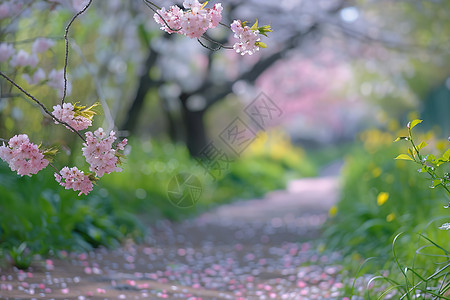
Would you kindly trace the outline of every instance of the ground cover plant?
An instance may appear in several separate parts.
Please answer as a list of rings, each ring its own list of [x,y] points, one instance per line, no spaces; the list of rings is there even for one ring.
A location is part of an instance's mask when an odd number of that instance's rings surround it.
[[[332,243],[350,253],[357,254],[367,259],[358,270],[358,276],[367,272],[375,272],[380,273],[368,281],[366,290],[355,291],[352,287],[347,290],[348,294],[359,294],[369,298],[387,299],[398,296],[402,299],[448,299],[450,284],[448,278],[450,270],[448,242],[448,205],[448,167],[450,151],[448,147],[448,141],[433,139],[432,134],[413,136],[412,129],[423,121],[415,120],[408,123],[406,132],[399,132],[400,136],[395,141],[406,141],[410,143],[407,153],[397,155],[404,147],[398,144],[388,145],[394,140],[392,134],[373,131],[366,136],[364,142],[365,150],[378,154],[382,152],[377,166],[374,161],[368,162],[361,158],[358,164],[363,165],[359,174],[363,180],[372,183],[366,187],[373,187],[372,194],[368,202],[363,199],[353,208],[342,203],[337,209],[337,215],[340,208],[354,222],[359,222],[360,229],[354,234],[338,234],[339,237],[345,239],[344,244],[331,239]],[[344,197],[349,196],[349,191],[356,189],[349,184],[357,177],[346,177],[347,183],[344,187]],[[388,179],[379,181],[375,178],[382,176],[393,176],[388,184],[383,183]],[[388,152],[396,161],[385,159]],[[353,197],[363,197],[363,194],[351,193]],[[427,147],[430,152],[424,156],[423,148]],[[335,229],[331,229],[326,233],[336,235]],[[391,224],[398,218],[398,223],[391,227]],[[384,145],[383,149],[377,148],[376,145]],[[415,210],[416,201],[421,201]],[[417,172],[426,174],[422,178]],[[417,163],[415,169],[411,162]],[[382,210],[383,205],[388,209]],[[343,198],[343,202],[350,201]],[[354,168],[355,164],[349,163]]]
[[[70,191],[55,191],[54,181],[51,170],[45,170],[31,178],[14,176],[9,175],[10,171],[3,165],[0,169],[0,236],[1,244],[0,257],[3,262],[9,262],[20,268],[27,268],[36,254],[46,256],[50,254],[58,256],[61,250],[70,251],[89,251],[96,247],[116,247],[126,238],[134,238],[138,240],[143,237],[144,229],[131,213],[116,208],[107,196],[106,192],[102,189],[88,197],[79,198]]]
[[[400,234],[395,237],[392,244],[392,251],[399,275],[395,276],[378,276],[373,278],[371,282],[378,280],[388,282],[391,286],[378,297],[382,298],[389,294],[399,296],[403,299],[450,299],[450,280],[447,275],[450,275],[450,250],[448,247],[450,223],[446,222],[439,226],[435,225],[442,220],[448,221],[449,217],[447,213],[447,216],[442,218],[434,218],[426,226],[432,228],[435,234],[428,232],[427,228],[419,235],[414,258],[411,262],[406,263],[402,261],[398,251],[406,251],[403,249],[397,249],[396,241],[400,239]],[[414,162],[419,167],[418,172],[425,173],[427,180],[429,180],[429,188],[443,190],[449,203],[443,207],[448,209],[450,204],[450,170],[449,166],[450,158],[450,147],[446,147],[442,154],[434,153],[423,154],[427,150],[423,150],[428,144],[424,141],[419,141],[412,133],[412,129],[423,121],[417,119],[408,123],[407,128],[407,135],[398,137],[395,141],[405,141],[409,143],[407,154],[400,154],[395,159],[410,161]],[[436,227],[444,234],[436,234]]]

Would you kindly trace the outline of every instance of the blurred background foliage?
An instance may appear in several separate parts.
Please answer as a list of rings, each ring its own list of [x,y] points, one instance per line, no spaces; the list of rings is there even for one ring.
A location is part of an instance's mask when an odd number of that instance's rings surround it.
[[[443,139],[450,135],[450,90],[448,1],[379,1],[359,0],[283,1],[281,6],[273,7],[273,1],[226,1],[224,19],[240,18],[270,23],[275,31],[267,41],[268,49],[246,59],[227,51],[213,52],[203,48],[194,40],[163,34],[152,21],[152,13],[139,1],[96,1],[86,14],[77,19],[70,31],[69,77],[73,86],[68,101],[89,105],[99,101],[103,106],[93,125],[118,130],[118,135],[130,137],[129,155],[122,173],[105,176],[88,197],[79,197],[57,185],[50,169],[32,178],[21,178],[13,174],[4,163],[0,163],[0,243],[5,255],[18,258],[25,252],[47,254],[60,249],[86,250],[100,245],[113,246],[128,236],[140,238],[144,230],[140,220],[152,222],[160,218],[180,220],[233,200],[258,197],[273,189],[282,189],[289,179],[314,176],[329,164],[343,162],[341,198],[325,231],[329,246],[349,253],[358,253],[363,257],[388,254],[393,236],[401,230],[412,234],[423,229],[430,220],[445,214],[443,195],[427,188],[426,182],[416,171],[414,165],[393,160],[403,150],[402,145],[392,143],[401,125],[416,117],[424,119],[424,127],[434,133],[423,134],[430,150],[442,151]],[[209,141],[217,139],[220,132],[261,92],[265,93],[283,110],[283,115],[255,140],[223,177],[213,180],[194,158]],[[0,137],[7,139],[18,133],[27,133],[36,144],[61,145],[56,165],[84,165],[77,137],[39,113],[37,107],[0,80]],[[46,70],[62,68],[64,53],[64,27],[74,12],[65,1],[62,9],[38,2],[15,20],[1,20],[0,40],[13,43],[16,48],[30,49],[34,37],[53,37],[58,44],[40,57],[40,66]],[[202,181],[203,195],[195,207],[182,210],[171,205],[167,198],[167,182],[180,171],[195,174]],[[14,70],[5,63],[0,63],[0,67],[50,108],[59,102],[58,95],[44,84],[29,86],[19,74],[34,71],[27,69]],[[211,37],[230,44],[226,28],[211,30]],[[448,235],[441,231],[432,231],[431,236],[448,243]],[[403,240],[403,247],[408,250],[416,239],[412,236]],[[389,196],[381,206],[376,203],[380,194]]]

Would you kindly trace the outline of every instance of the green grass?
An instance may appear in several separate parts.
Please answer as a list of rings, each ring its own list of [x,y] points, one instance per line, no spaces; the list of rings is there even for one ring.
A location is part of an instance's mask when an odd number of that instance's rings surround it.
[[[26,257],[35,254],[47,255],[52,253],[56,254],[59,250],[78,251],[87,251],[95,247],[101,246],[114,247],[118,245],[122,239],[128,236],[138,238],[142,236],[143,230],[139,223],[127,212],[115,209],[109,198],[100,190],[88,197],[77,197],[75,193],[65,190],[57,185],[53,178],[53,173],[49,168],[32,177],[21,177],[12,173],[4,164],[0,164],[0,244],[4,258],[13,258],[13,263],[19,266],[27,266]]]
[[[325,236],[329,247],[338,249],[345,254],[357,253],[364,257],[377,256],[388,256],[390,249],[390,244],[396,234],[400,232],[413,233],[420,232],[431,219],[450,214],[444,207],[448,202],[444,194],[437,190],[428,188],[428,181],[418,173],[414,164],[406,161],[393,160],[402,150],[401,145],[392,143],[393,139],[389,136],[385,136],[385,143],[373,144],[357,147],[346,156],[342,177],[342,187],[336,215],[326,224]],[[383,194],[389,198],[384,202],[382,201]]]
[[[361,144],[353,149],[347,154],[341,180],[342,187],[339,202],[334,210],[335,214],[325,225],[324,237],[327,247],[331,250],[337,250],[344,254],[344,273],[347,278],[368,274],[377,274],[362,293],[352,290],[351,285],[346,287],[345,295],[359,295],[367,299],[387,299],[395,293],[394,299],[449,299],[441,296],[448,292],[450,272],[448,246],[450,241],[449,232],[438,228],[450,219],[449,212],[445,207],[449,202],[443,190],[436,188],[429,189],[430,181],[427,175],[416,171],[419,167],[411,161],[395,160],[399,153],[405,153],[406,145],[399,143],[393,143],[395,136],[385,132],[374,130],[363,134]],[[447,142],[435,141],[431,135],[427,135],[428,143],[439,148],[447,146]]]
[[[357,275],[351,286],[346,286],[345,295],[350,296],[358,295],[362,296],[366,299],[450,299],[450,254],[448,246],[448,237],[443,236],[448,233],[442,231],[438,232],[437,226],[437,221],[441,222],[441,219],[434,222],[430,222],[430,226],[424,234],[417,234],[415,237],[416,243],[415,248],[408,249],[401,246],[403,238],[410,239],[406,234],[399,234],[395,236],[391,246],[390,264],[385,266],[383,269],[379,269],[380,264],[380,260],[374,257],[366,260],[353,275]],[[364,289],[359,291],[355,286],[355,282],[363,278],[357,278],[366,272],[373,271],[376,267],[379,270],[368,280],[366,279],[366,285]],[[412,259],[405,259],[406,256],[404,252],[409,252],[414,255]],[[435,242],[439,236],[444,244]]]

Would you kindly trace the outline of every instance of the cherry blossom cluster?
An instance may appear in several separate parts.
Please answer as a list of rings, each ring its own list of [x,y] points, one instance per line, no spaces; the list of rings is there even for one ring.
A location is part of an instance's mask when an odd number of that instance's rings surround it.
[[[60,105],[53,106],[54,111],[53,112],[54,116],[61,121],[65,122],[77,131],[86,129],[92,125],[92,120],[88,118],[76,113],[74,105],[70,103],[64,103],[62,106]],[[59,124],[59,122],[55,120],[55,124]]]
[[[114,150],[113,144],[116,139],[114,130],[108,136],[101,127],[94,132],[86,132],[86,143],[83,144],[82,152],[90,166],[90,171],[94,172],[98,177],[102,177],[104,174],[108,174],[114,172],[122,172],[121,168],[117,166],[120,162],[120,156],[122,155],[116,150],[123,150],[127,143],[126,139],[116,145]]]
[[[214,5],[212,9],[206,8],[197,0],[185,0],[183,5],[186,11],[175,5],[170,7],[167,11],[164,7],[156,12],[159,12],[154,14],[154,19],[158,24],[162,25],[161,29],[169,33],[173,33],[175,32],[191,38],[199,38],[210,28],[216,28],[222,18],[222,11],[223,9],[220,3]]]
[[[79,195],[80,197],[82,193],[86,195],[93,190],[93,184],[91,180],[88,175],[85,175],[83,171],[81,171],[76,167],[69,168],[64,166],[59,173],[55,173],[54,175],[57,182],[66,189],[72,189],[75,191],[80,191]]]
[[[241,20],[234,20],[231,26],[231,30],[233,31],[235,39],[236,38],[240,40],[234,44],[233,47],[234,50],[242,55],[248,54],[251,55],[258,51],[261,45],[260,40],[259,30],[251,28],[247,26],[243,26]]]
[[[9,164],[12,171],[17,171],[18,174],[22,176],[26,175],[31,177],[31,174],[37,174],[41,170],[48,166],[49,162],[44,155],[39,149],[37,145],[30,142],[28,136],[24,134],[14,136],[10,139],[7,146],[6,145],[0,146],[0,158]]]
[[[92,173],[87,174],[75,167],[70,168],[66,166],[54,174],[56,181],[67,189],[72,189],[79,192],[79,196],[83,194],[87,195],[93,188],[93,183],[105,174],[123,171],[118,165],[121,164],[121,158],[125,156],[119,152],[124,150],[128,140],[125,139],[115,145],[113,145],[117,139],[113,130],[107,135],[101,127],[94,132],[85,132],[86,140],[82,149],[84,155]],[[40,151],[38,146],[29,142],[28,135],[21,134],[10,139],[7,146],[4,145],[0,147],[0,158],[8,163],[11,169],[21,175],[26,175],[30,176],[37,173],[48,165],[49,161],[46,157],[50,157],[56,154],[56,150],[48,150],[44,153]],[[56,123],[64,122],[71,126],[77,131],[85,129],[92,125],[92,118],[96,113],[91,109],[98,104],[95,104],[89,107],[74,105],[70,103],[66,103],[54,106],[53,116],[57,119]]]
[[[57,182],[66,189],[72,189],[75,191],[80,191],[78,195],[80,196],[83,194],[87,195],[93,188],[93,182],[97,180],[105,174],[122,171],[123,170],[116,165],[121,164],[120,159],[123,155],[118,152],[118,150],[124,150],[127,143],[126,139],[117,144],[115,148],[113,146],[114,141],[117,139],[113,130],[108,136],[101,127],[94,132],[86,132],[86,141],[83,145],[82,151],[90,167],[91,174],[87,174],[75,167],[70,168],[66,166],[59,173],[55,173],[54,175]]]
[[[223,7],[220,3],[214,5],[212,9],[205,9],[206,1],[203,5],[197,0],[184,0],[183,5],[186,10],[183,10],[176,5],[172,6],[167,10],[163,7],[154,14],[154,20],[161,25],[161,29],[169,33],[178,33],[193,38],[199,38],[210,28],[214,28],[221,23]],[[269,25],[258,27],[258,21],[251,27],[246,26],[245,23],[235,19],[230,26],[235,38],[240,39],[231,47],[223,47],[228,48],[232,48],[238,53],[242,55],[248,54],[252,55],[261,48],[267,47],[264,43],[260,42],[260,35],[268,36],[266,33],[272,31]]]

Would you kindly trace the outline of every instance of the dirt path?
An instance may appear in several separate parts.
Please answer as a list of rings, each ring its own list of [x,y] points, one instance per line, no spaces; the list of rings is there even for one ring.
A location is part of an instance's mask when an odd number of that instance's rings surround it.
[[[16,270],[0,270],[0,298],[25,299],[160,299],[338,299],[341,283],[338,275],[339,267],[333,263],[338,255],[322,255],[312,241],[320,235],[320,226],[326,219],[328,210],[337,200],[337,181],[335,176],[291,181],[287,190],[272,192],[262,199],[241,202],[220,207],[214,211],[177,225],[164,220],[152,227],[144,245],[130,243],[117,250],[111,251],[100,249],[91,253],[71,255],[65,260],[49,260],[35,265],[29,273]]]

